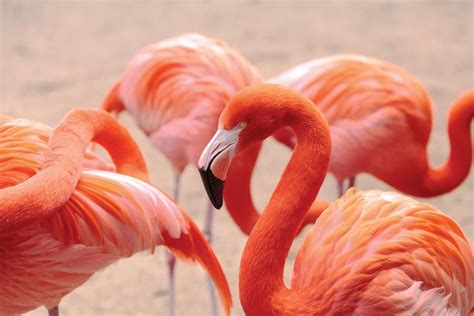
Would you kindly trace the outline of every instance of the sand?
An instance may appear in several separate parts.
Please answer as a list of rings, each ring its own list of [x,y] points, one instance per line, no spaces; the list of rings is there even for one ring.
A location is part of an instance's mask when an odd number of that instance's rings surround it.
[[[185,32],[200,32],[207,35],[220,37],[245,54],[267,77],[308,59],[339,53],[361,53],[386,59],[402,66],[418,77],[428,90],[434,105],[434,126],[429,149],[432,164],[440,164],[447,158],[449,147],[445,126],[449,103],[461,90],[474,86],[473,70],[473,2],[467,1],[409,3],[404,1],[392,2],[267,2],[263,1],[197,2],[122,1],[117,3],[105,1],[70,2],[62,1],[2,1],[0,10],[1,24],[1,71],[0,112],[9,115],[32,118],[55,126],[68,110],[78,106],[97,107],[107,90],[119,76],[125,64],[135,51],[149,43]],[[163,250],[159,249],[154,256],[143,254],[122,261],[97,274],[85,285],[66,297],[60,306],[61,315],[166,315],[166,270]],[[238,298],[238,262],[246,239],[237,229],[225,211],[216,212],[214,246],[229,279],[234,299],[233,315],[243,315]],[[177,315],[210,315],[204,275],[197,266],[179,264],[177,272]],[[288,150],[270,140],[265,146],[255,174],[254,192],[258,207],[264,206],[290,154]],[[429,201],[454,218],[472,239],[474,235],[473,196],[473,172],[468,179],[453,192]],[[150,166],[153,181],[170,193],[173,176],[170,165],[161,154],[152,148],[128,115],[121,120],[130,128],[142,147]],[[181,204],[198,223],[202,223],[206,198],[196,170],[188,168],[184,174]],[[391,189],[367,174],[358,178],[357,186],[364,189]],[[335,179],[328,178],[321,194],[322,198],[335,199]],[[28,315],[46,315],[45,309],[38,309]],[[287,268],[291,265],[293,250]]]

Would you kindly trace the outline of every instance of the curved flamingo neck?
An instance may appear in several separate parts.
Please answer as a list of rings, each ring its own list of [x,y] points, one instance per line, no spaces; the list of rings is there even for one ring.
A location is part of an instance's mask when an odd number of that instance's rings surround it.
[[[295,117],[288,124],[295,132],[298,142],[293,154],[269,202],[259,220],[253,229],[246,244],[242,257],[240,269],[239,283],[241,303],[247,315],[273,315],[272,297],[282,290],[286,290],[283,279],[285,261],[292,243],[301,226],[306,213],[317,195],[327,172],[331,149],[331,144],[328,125],[323,115],[308,101],[308,105],[303,108],[289,105]]]
[[[235,222],[244,234],[249,235],[258,219],[261,217],[254,205],[251,195],[251,178],[261,147],[261,142],[242,152],[236,157],[234,158],[227,173],[226,184],[224,188],[224,198],[227,210]]]
[[[251,185],[251,179],[262,143],[258,143],[243,152],[239,153],[237,157],[232,162],[228,171],[224,191],[224,198],[227,210],[234,221],[245,235],[249,235],[260,217],[260,213],[256,208],[252,200]],[[301,227],[300,231],[307,225],[314,224],[316,220],[329,204],[327,201],[315,201],[306,214]]]
[[[101,144],[109,153],[117,168],[118,172],[139,178],[148,181],[146,164],[138,147],[125,128],[116,121],[111,115],[99,110],[76,109],[70,112],[52,133],[49,142],[50,151],[44,166],[36,175],[17,185],[0,190],[0,234],[9,233],[15,229],[45,218],[52,214],[55,210],[66,202],[74,191],[80,176],[84,153],[91,141]]]
[[[448,161],[441,166],[429,169],[423,182],[419,195],[424,196],[433,196],[445,193],[450,191],[459,185],[468,176],[472,161],[472,142],[470,132],[470,125],[474,117],[474,90],[470,90],[465,92],[454,101],[449,112],[448,125],[448,131],[450,142],[450,155]]]

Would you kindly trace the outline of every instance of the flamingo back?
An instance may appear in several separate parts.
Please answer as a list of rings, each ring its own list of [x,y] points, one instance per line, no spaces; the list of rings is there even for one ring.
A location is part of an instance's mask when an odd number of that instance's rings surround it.
[[[20,183],[32,176],[41,168],[45,161],[48,150],[47,144],[49,135],[52,131],[52,128],[42,123],[33,120],[13,118],[5,116],[0,116],[0,189]],[[94,169],[114,171],[115,167],[90,150],[87,150],[84,156],[83,168],[88,169]]]
[[[48,134],[51,130],[49,127],[40,123],[26,120],[15,119],[4,116],[0,118],[0,189],[11,186],[24,181],[36,173],[41,167],[45,160],[44,154],[47,149],[47,144]]]
[[[400,67],[378,59],[355,55],[337,55],[328,58],[318,59],[299,65],[269,80],[294,89],[307,96],[325,115],[330,126],[333,145],[329,170],[339,181],[362,172],[370,173],[398,188],[403,186],[404,180],[400,175],[410,173],[415,177],[422,177],[429,168],[426,150],[432,123],[432,105],[427,93],[419,81]],[[277,140],[293,148],[295,144],[294,134],[288,127],[274,134]]]
[[[420,315],[424,314],[443,315],[466,315],[474,305],[474,257],[473,246],[461,229],[453,220],[432,206],[393,192],[370,191],[364,192],[351,188],[344,196],[331,205],[318,219],[312,229],[305,238],[295,260],[292,279],[292,286],[302,298],[302,314],[309,310],[323,314],[339,314],[370,315],[376,311],[385,315]]]
[[[343,120],[360,121],[385,107],[391,107],[402,113],[407,120],[409,125],[420,142],[426,145],[431,129],[431,102],[426,91],[419,81],[400,67],[378,59],[355,55],[337,55],[331,57],[313,60],[295,67],[269,80],[271,82],[281,84],[291,88],[305,95],[314,102],[325,115],[330,125],[334,125]]]
[[[240,89],[246,86],[262,80],[256,69],[240,54],[221,40],[210,38],[197,34],[187,34],[161,41],[142,48],[129,62],[121,78],[120,94],[126,108],[136,119],[141,128],[149,135],[171,120],[188,116],[203,120],[210,117],[215,122],[227,100]]]

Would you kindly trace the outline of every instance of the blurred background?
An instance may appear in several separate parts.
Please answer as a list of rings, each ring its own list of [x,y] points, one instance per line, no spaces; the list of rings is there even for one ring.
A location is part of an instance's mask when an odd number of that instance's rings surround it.
[[[463,90],[474,86],[473,48],[474,5],[472,1],[427,1],[414,3],[407,1],[296,2],[238,1],[219,2],[203,1],[172,2],[158,1],[1,1],[0,14],[1,25],[0,86],[0,113],[18,117],[27,117],[55,126],[67,111],[75,107],[98,107],[105,94],[121,73],[126,63],[138,49],[150,43],[186,32],[198,32],[208,36],[219,37],[241,52],[268,77],[309,59],[340,53],[359,53],[388,60],[405,68],[423,83],[432,99],[434,108],[434,129],[431,135],[429,150],[431,163],[437,165],[447,160],[449,145],[445,127],[449,103]],[[61,315],[165,315],[167,310],[167,269],[163,250],[159,249],[154,255],[143,254],[121,261],[96,275],[85,285],[66,297],[60,306]],[[240,255],[246,239],[224,210],[216,212],[214,225],[215,237],[214,248],[229,279],[234,301],[233,315],[243,315],[238,298],[238,274]],[[209,315],[209,302],[204,274],[198,267],[179,263],[177,269],[177,315]],[[253,182],[254,198],[260,208],[264,206],[290,156],[290,151],[273,141],[267,141],[258,163]],[[438,198],[427,200],[455,219],[472,240],[474,236],[473,175],[472,170],[469,179],[453,192]],[[141,145],[149,165],[153,181],[167,192],[171,192],[173,176],[171,167],[161,154],[153,149],[126,113],[120,120],[130,128]],[[197,171],[189,166],[184,175],[181,204],[200,225],[203,221],[206,197]],[[363,189],[391,189],[368,175],[358,176],[357,186]],[[333,200],[336,196],[336,182],[329,176],[319,197]],[[300,242],[300,237],[295,243],[287,265],[289,272],[295,249]],[[28,315],[46,315],[46,309],[40,309]]]

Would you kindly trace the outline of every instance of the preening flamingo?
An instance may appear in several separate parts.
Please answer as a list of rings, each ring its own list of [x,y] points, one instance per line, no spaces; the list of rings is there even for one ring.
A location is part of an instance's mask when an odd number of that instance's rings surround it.
[[[392,192],[350,190],[323,212],[305,238],[296,256],[290,289],[283,283],[283,274],[286,257],[305,215],[318,193],[330,164],[331,147],[330,128],[322,112],[307,98],[293,91],[277,85],[262,84],[243,89],[230,100],[220,117],[218,130],[203,152],[199,162],[199,166],[204,185],[211,201],[216,204],[222,197],[222,190],[231,159],[238,159],[238,153],[265,139],[282,127],[291,127],[297,138],[297,145],[266,208],[250,234],[242,255],[239,280],[240,298],[243,309],[248,316],[279,315],[466,315],[474,305],[474,253],[473,246],[461,229],[453,220],[432,206]]]
[[[329,171],[338,179],[340,196],[344,192],[343,181],[349,178],[349,186],[353,186],[357,174],[363,172],[371,174],[404,193],[421,197],[430,197],[447,193],[462,183],[469,173],[472,160],[472,145],[470,133],[470,124],[474,115],[474,89],[469,90],[456,99],[451,106],[448,119],[448,128],[451,150],[448,161],[440,167],[430,167],[427,152],[427,147],[432,125],[432,105],[426,90],[418,80],[402,68],[378,59],[354,55],[338,55],[328,58],[313,60],[295,67],[269,80],[269,82],[283,85],[303,94],[313,101],[326,117],[329,123],[333,145]],[[287,128],[277,132],[275,137],[293,149],[296,144],[294,134]]]
[[[175,182],[174,199],[178,202],[180,176],[187,164],[197,165],[200,154],[215,132],[219,115],[230,97],[245,86],[262,81],[258,72],[248,61],[235,50],[222,41],[196,34],[187,34],[173,38],[164,40],[143,48],[131,59],[121,77],[105,98],[102,107],[106,111],[119,113],[125,109],[133,116],[139,126],[148,136],[152,144],[164,154],[172,164],[176,175]],[[174,256],[168,256],[170,274],[169,295],[170,316],[174,314]],[[207,238],[211,242],[212,206],[208,203],[203,231]],[[216,315],[216,305],[211,282],[210,289],[213,314]]]
[[[206,269],[216,284],[222,300],[226,314],[230,312],[231,300],[228,284],[218,261],[205,238],[194,223],[171,198],[157,188],[146,182],[148,176],[145,162],[139,149],[124,127],[104,111],[78,109],[70,112],[52,133],[47,126],[31,121],[0,116],[0,315],[11,315],[23,313],[43,305],[48,309],[50,315],[58,315],[58,304],[63,297],[89,279],[94,273],[120,259],[148,249],[153,252],[155,246],[162,245],[182,258],[196,261]],[[110,167],[99,158],[85,151],[91,141],[97,142],[106,148],[114,162],[118,173],[103,171]]]

